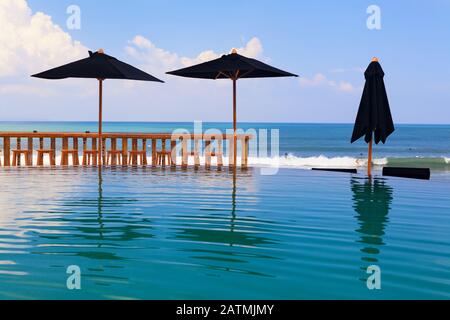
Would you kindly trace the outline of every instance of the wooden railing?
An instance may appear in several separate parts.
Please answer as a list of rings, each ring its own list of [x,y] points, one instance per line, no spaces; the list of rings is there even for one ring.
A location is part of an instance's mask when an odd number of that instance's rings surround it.
[[[151,166],[180,165],[186,167],[188,163],[189,157],[193,157],[194,166],[200,166],[200,156],[205,156],[205,167],[211,166],[211,158],[216,157],[217,166],[222,166],[224,162],[224,144],[226,144],[228,153],[228,162],[230,166],[234,166],[233,159],[234,142],[233,135],[228,134],[181,134],[159,133],[102,133],[102,163],[106,165],[147,165],[147,156],[151,155]],[[50,165],[97,165],[99,140],[98,133],[54,132],[0,132],[0,141],[3,145],[0,165],[5,166],[35,165],[40,166],[44,165],[46,158]],[[241,152],[241,167],[248,167],[248,157],[249,141],[253,136],[246,134],[239,134],[237,139]],[[60,161],[56,164],[57,152],[60,156]],[[35,162],[33,157],[35,153],[37,157]],[[78,158],[82,155],[81,164]],[[177,164],[177,158],[182,160]]]

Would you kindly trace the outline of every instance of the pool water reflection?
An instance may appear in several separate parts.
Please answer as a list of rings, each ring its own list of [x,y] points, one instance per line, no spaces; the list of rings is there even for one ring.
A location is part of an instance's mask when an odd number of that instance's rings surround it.
[[[437,174],[432,181],[375,178],[368,180],[362,176],[299,170],[282,170],[276,176],[260,176],[257,169],[238,172],[170,169],[134,168],[104,168],[101,173],[95,168],[5,168],[0,171],[0,178],[4,189],[0,197],[0,298],[112,299],[116,298],[183,299],[223,298],[242,299],[361,298],[365,299],[394,298],[450,298],[449,176]],[[367,277],[366,268],[372,264],[379,265],[382,271],[382,290],[368,290],[365,283]],[[82,290],[68,290],[66,286],[66,268],[70,265],[79,265],[82,273]]]

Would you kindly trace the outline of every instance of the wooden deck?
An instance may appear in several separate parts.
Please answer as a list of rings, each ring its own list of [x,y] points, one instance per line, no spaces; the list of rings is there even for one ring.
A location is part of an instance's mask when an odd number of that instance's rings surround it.
[[[188,167],[189,157],[193,157],[194,166],[200,166],[200,157],[204,157],[204,166],[209,167],[212,163],[212,158],[216,158],[217,167],[223,166],[224,160],[224,147],[227,146],[229,166],[234,166],[233,159],[233,150],[234,140],[232,134],[181,134],[159,133],[102,133],[102,165],[148,165],[146,156],[151,156],[151,166],[177,166]],[[46,162],[52,165],[60,165],[64,166],[73,165],[97,165],[99,138],[98,133],[80,132],[0,132],[0,142],[2,142],[1,166],[42,166]],[[241,144],[241,167],[247,167],[250,135],[237,135],[237,142]],[[59,163],[56,161],[58,154],[60,159]],[[82,162],[78,160],[82,155]],[[36,159],[32,156],[36,155]]]

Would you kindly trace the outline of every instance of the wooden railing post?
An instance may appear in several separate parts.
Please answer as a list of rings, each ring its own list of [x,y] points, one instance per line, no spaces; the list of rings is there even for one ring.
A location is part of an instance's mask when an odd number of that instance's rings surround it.
[[[67,165],[68,163],[68,157],[67,153],[63,153],[62,151],[61,156],[61,165]],[[62,150],[68,150],[68,139],[67,137],[63,137],[62,140]]]
[[[245,156],[246,165],[248,166],[249,159],[250,147],[250,136],[249,136],[247,137],[246,138],[246,158]]]
[[[207,139],[206,141],[205,139],[205,148],[204,152],[205,160],[205,168],[209,168],[211,165],[211,138]]]
[[[122,165],[124,165],[124,166],[128,164],[128,159],[127,161],[128,155],[128,139],[125,137],[123,137],[121,141],[122,141]]]
[[[15,165],[20,166],[21,164],[21,156],[19,152],[19,155],[17,159],[16,158],[13,154],[13,165]],[[16,139],[16,150],[21,150],[21,138],[19,137],[17,138]]]
[[[106,138],[102,136],[101,154],[102,156],[102,165],[106,164],[105,163],[106,153]]]
[[[152,139],[151,149],[151,155],[152,166],[155,167],[157,163],[156,164],[157,160],[156,158],[157,156],[157,141],[156,139]]]
[[[249,143],[249,138],[250,137],[246,136],[243,138],[242,149],[242,154],[241,163],[241,167],[246,168],[247,168],[248,164]]]
[[[33,143],[33,139],[34,138],[30,137],[28,139],[28,154],[26,158],[26,165],[28,166],[32,166],[33,164],[33,147],[34,149]]]
[[[40,150],[44,150],[44,140],[41,136],[39,139],[39,148],[37,156],[37,164],[38,166],[42,166],[44,162],[44,153]],[[52,160],[50,159],[49,159],[50,161]]]
[[[147,165],[147,139],[143,138],[145,139],[142,139],[142,148],[143,154],[141,162],[142,165]]]
[[[50,163],[52,165],[56,165],[56,138],[51,138],[51,142],[50,149],[53,151],[51,156],[52,160],[51,158]]]
[[[166,149],[166,139],[164,138],[162,139],[161,140],[161,146],[162,144],[161,150],[163,153]],[[162,164],[161,164],[164,168],[166,164],[166,160],[164,156],[162,158]]]
[[[217,146],[217,150],[216,154],[217,160],[217,165],[218,167],[222,167],[223,165],[223,140],[224,139],[220,138],[216,140]]]
[[[111,152],[107,155],[106,164],[117,165],[117,159],[118,155],[114,152],[117,150],[117,142],[116,138],[111,138],[111,149],[109,149],[113,152]]]
[[[133,138],[132,141],[132,151],[137,151],[138,146],[137,139]],[[137,156],[136,154],[132,154],[130,161],[130,164],[133,165],[137,165]]]
[[[175,139],[171,139],[170,142],[171,153],[170,154],[171,160],[170,162],[172,167],[176,167],[177,157],[176,147],[177,141]]]
[[[92,146],[91,145],[91,150],[98,150],[97,141],[98,141],[97,138],[91,138],[91,142]],[[98,165],[98,158],[99,160],[98,154],[97,154],[92,157],[92,164],[96,166]]]
[[[194,163],[195,167],[199,167],[200,165],[200,156],[199,143],[199,139],[195,138],[194,139],[194,158]]]
[[[236,165],[234,162],[234,148],[235,150],[234,143],[234,137],[232,136],[227,136],[228,144],[229,162],[229,167],[235,166]]]
[[[73,146],[73,150],[75,151],[72,155],[72,161],[74,166],[78,166],[79,164],[79,142],[77,137],[73,137],[72,142]]]
[[[10,166],[10,137],[4,137],[3,140],[3,165],[6,166]]]
[[[83,137],[82,141],[83,145],[82,150],[83,150],[82,163],[83,166],[86,166],[88,162],[88,156],[86,152],[87,150],[87,138],[85,137]]]
[[[185,168],[188,166],[188,139],[189,139],[187,135],[186,135],[182,137],[181,136],[182,141],[181,144],[182,162],[182,167]]]

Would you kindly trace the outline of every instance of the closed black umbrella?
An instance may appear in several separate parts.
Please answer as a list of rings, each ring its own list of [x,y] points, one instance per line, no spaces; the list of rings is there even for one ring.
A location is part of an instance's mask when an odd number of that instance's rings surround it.
[[[31,76],[34,77],[48,79],[82,78],[93,78],[99,80],[99,126],[98,130],[99,136],[99,151],[98,153],[99,165],[102,164],[102,109],[102,102],[103,80],[108,79],[123,79],[149,81],[164,82],[147,73],[104,53],[105,52],[101,49],[94,53],[89,50],[89,57],[55,68],[33,75]]]
[[[390,110],[389,104],[383,79],[384,75],[384,71],[379,63],[377,58],[373,58],[364,74],[366,81],[363,92],[357,115],[351,140],[351,144],[363,136],[365,136],[365,142],[369,144],[368,159],[368,175],[371,176],[372,151],[372,147],[373,137],[377,145],[380,141],[384,144],[388,136],[395,130]]]
[[[245,57],[237,53],[236,49],[233,49],[232,53],[210,61],[189,67],[181,69],[175,71],[167,72],[168,74],[191,78],[210,79],[231,79],[233,83],[233,120],[234,142],[233,166],[236,166],[236,150],[237,146],[236,129],[236,80],[243,78],[285,77],[292,76],[297,77],[297,75],[275,68],[255,59]]]

